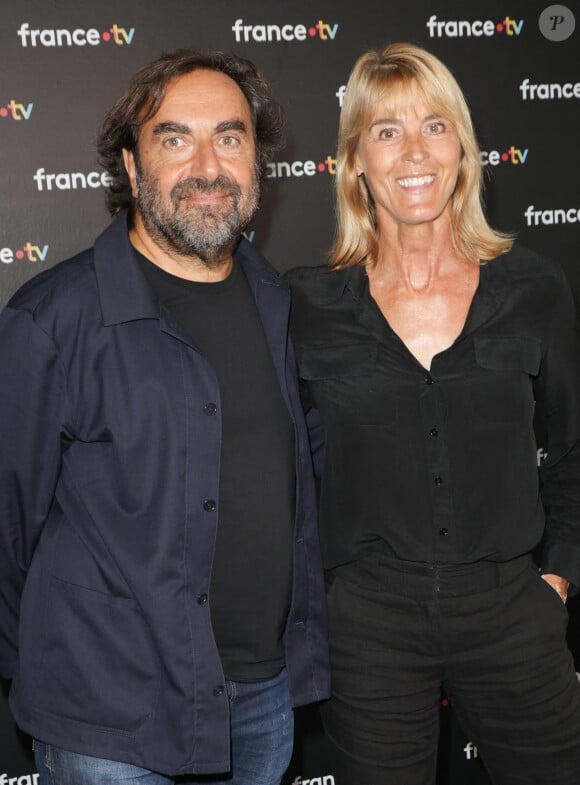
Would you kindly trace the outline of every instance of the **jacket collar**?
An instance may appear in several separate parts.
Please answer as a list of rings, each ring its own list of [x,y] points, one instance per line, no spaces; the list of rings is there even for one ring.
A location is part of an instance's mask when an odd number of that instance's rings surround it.
[[[128,233],[128,214],[120,214],[97,239],[94,245],[94,262],[104,325],[112,325],[142,319],[152,318],[159,319],[160,315],[159,305],[140,269]],[[261,284],[280,286],[279,277],[266,261],[245,238],[241,238],[233,257],[241,264],[256,298]]]
[[[159,306],[140,269],[128,236],[128,214],[120,214],[97,239],[94,245],[94,263],[104,324],[108,326],[145,318],[159,318]]]

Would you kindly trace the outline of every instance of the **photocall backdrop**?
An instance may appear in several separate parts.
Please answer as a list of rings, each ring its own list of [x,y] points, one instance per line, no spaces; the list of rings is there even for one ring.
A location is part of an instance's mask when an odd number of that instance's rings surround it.
[[[90,245],[109,221],[102,196],[106,178],[96,163],[95,137],[104,114],[124,89],[131,74],[164,51],[182,47],[231,51],[253,60],[271,82],[286,114],[287,144],[269,170],[261,209],[248,231],[248,237],[280,270],[323,263],[334,232],[333,186],[337,127],[346,79],[355,60],[365,49],[395,41],[413,41],[428,47],[454,71],[469,101],[481,145],[488,215],[497,228],[518,233],[519,242],[561,260],[580,303],[580,210],[578,129],[580,125],[580,3],[576,0],[556,5],[535,0],[425,0],[389,4],[381,0],[295,0],[291,3],[277,0],[165,0],[145,3],[140,0],[2,0],[0,15],[0,309],[21,284],[40,271]],[[298,711],[296,754],[284,785],[348,785],[332,767],[318,724],[315,708]],[[440,785],[488,784],[475,747],[463,734],[443,699]],[[6,702],[7,684],[0,696],[0,785],[25,785],[36,781],[28,740],[16,731]],[[571,602],[570,645],[580,669],[580,613]]]

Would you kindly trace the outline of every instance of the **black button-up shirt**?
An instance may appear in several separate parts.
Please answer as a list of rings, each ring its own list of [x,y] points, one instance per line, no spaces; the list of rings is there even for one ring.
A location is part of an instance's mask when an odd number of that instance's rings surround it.
[[[319,418],[325,443],[325,458],[321,489],[321,536],[327,569],[351,561],[378,547],[401,559],[429,563],[463,564],[479,561],[507,561],[531,551],[543,541],[542,568],[580,584],[580,336],[571,293],[560,266],[526,250],[518,249],[482,266],[480,280],[463,329],[451,347],[436,355],[427,371],[392,330],[370,294],[364,267],[354,267],[335,273],[322,268],[300,268],[287,275],[294,294],[291,320],[306,408]],[[535,424],[546,457],[538,474]]]

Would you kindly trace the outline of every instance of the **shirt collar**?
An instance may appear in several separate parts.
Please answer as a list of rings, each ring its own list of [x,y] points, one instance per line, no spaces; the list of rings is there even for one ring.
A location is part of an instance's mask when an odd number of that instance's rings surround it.
[[[505,265],[504,255],[483,264],[480,269],[480,279],[461,335],[472,332],[488,320],[491,315],[495,313],[509,291],[511,281]],[[321,305],[334,303],[348,292],[355,303],[362,307],[371,297],[365,265],[353,265],[340,272],[329,274],[336,275],[336,280],[325,292],[325,298]]]

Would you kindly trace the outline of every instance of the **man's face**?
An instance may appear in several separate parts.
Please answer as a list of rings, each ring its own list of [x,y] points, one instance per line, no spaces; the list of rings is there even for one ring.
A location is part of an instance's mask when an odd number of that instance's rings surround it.
[[[246,98],[236,83],[223,73],[207,70],[197,70],[171,81],[157,113],[142,125],[138,145],[138,156],[124,150],[124,158],[136,203],[136,210],[148,234],[165,251],[183,256],[196,255],[209,266],[219,264],[225,252],[230,251],[257,208],[259,192],[256,170],[256,154],[251,114]]]

